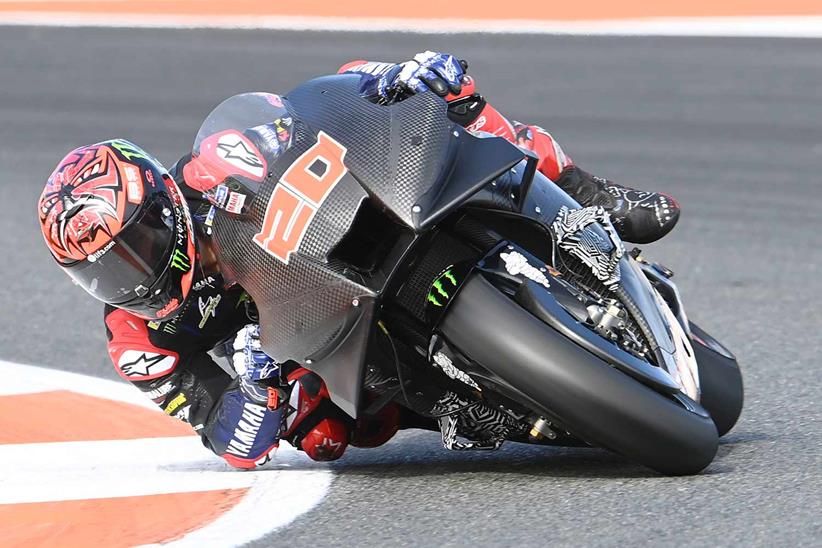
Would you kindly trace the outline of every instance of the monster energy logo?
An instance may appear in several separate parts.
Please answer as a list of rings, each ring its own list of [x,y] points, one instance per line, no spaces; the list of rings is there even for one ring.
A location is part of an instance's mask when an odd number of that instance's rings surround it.
[[[435,306],[442,307],[447,300],[451,298],[451,293],[457,286],[457,280],[451,271],[451,267],[441,274],[433,283],[427,297],[427,302],[431,303]]]
[[[111,146],[117,149],[118,152],[127,160],[131,160],[135,158],[142,158],[146,160],[151,160],[144,150],[128,142],[121,139],[116,139],[111,142]]]
[[[172,255],[171,267],[179,270],[184,272],[188,272],[190,270],[191,266],[189,258],[185,253],[178,249],[175,249],[173,256]]]
[[[177,330],[177,323],[179,320],[180,316],[179,316],[173,320],[161,323],[152,321],[147,323],[148,327],[156,331],[162,331],[168,334],[176,334]]]
[[[150,159],[143,150],[128,142],[123,140],[115,140],[111,142],[111,146],[120,152],[122,156],[128,160],[132,160],[134,158],[140,158],[150,160]]]

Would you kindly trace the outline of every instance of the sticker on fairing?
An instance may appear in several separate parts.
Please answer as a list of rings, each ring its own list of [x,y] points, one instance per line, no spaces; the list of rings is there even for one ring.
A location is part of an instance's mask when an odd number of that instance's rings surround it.
[[[211,206],[205,219],[204,224],[207,228],[212,228],[216,214],[217,209],[215,206]]]
[[[501,253],[500,256],[504,261],[506,270],[510,275],[522,275],[531,280],[547,288],[551,287],[550,286],[549,280],[541,270],[531,265],[525,256],[515,251],[511,251],[508,253]]]
[[[224,207],[229,191],[227,185],[219,185],[216,190],[214,194],[214,204],[219,207]]]
[[[314,215],[329,194],[349,171],[343,162],[348,149],[325,132],[320,131],[317,136],[317,142],[293,162],[280,178],[279,183],[271,194],[266,209],[261,231],[253,237],[253,241],[265,251],[284,264],[288,264],[291,253],[297,250],[313,219]]]
[[[254,144],[247,138],[238,132],[230,130],[218,135],[215,150],[216,155],[223,160],[239,170],[246,175],[257,181],[261,181],[265,174],[266,164],[261,154]]]
[[[241,213],[246,200],[246,195],[241,193],[235,192],[230,192],[228,201],[225,207],[226,211],[237,214]]]

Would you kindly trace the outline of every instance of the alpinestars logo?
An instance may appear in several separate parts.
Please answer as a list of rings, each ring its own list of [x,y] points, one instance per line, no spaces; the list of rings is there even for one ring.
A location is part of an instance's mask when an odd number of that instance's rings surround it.
[[[321,444],[316,444],[315,447],[317,450],[326,451],[333,453],[337,451],[342,445],[342,443],[333,440],[325,436]]]
[[[236,132],[230,132],[221,136],[218,141],[216,148],[216,152],[218,156],[239,169],[252,175],[259,180],[264,177],[265,166],[258,152],[252,143],[240,134]]]
[[[150,377],[157,377],[169,372],[173,369],[176,361],[174,357],[162,354],[136,351],[131,350],[124,352],[118,361],[118,367],[120,371],[124,376],[129,378]]]
[[[231,159],[235,159],[239,160],[251,168],[261,168],[262,164],[259,159],[252,152],[242,141],[238,141],[232,144],[220,143],[217,148],[222,152],[223,158],[231,160]]]
[[[314,445],[314,451],[317,457],[324,459],[332,459],[341,455],[345,448],[343,443],[324,436],[322,442]]]

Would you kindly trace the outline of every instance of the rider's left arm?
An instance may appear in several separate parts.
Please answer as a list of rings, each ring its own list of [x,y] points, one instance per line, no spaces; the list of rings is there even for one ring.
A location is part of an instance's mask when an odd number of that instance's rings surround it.
[[[538,126],[528,125],[510,121],[491,105],[477,90],[474,78],[467,74],[468,63],[448,54],[425,52],[415,56],[414,60],[399,64],[395,63],[360,60],[351,61],[340,68],[338,73],[359,74],[361,78],[361,89],[364,95],[381,100],[388,100],[392,95],[392,89],[400,86],[405,93],[421,91],[423,85],[430,89],[431,73],[435,80],[440,80],[432,91],[444,97],[448,104],[448,116],[452,121],[473,132],[481,131],[502,137],[519,146],[535,152],[539,156],[538,170],[555,182],[575,167],[573,162],[550,133]],[[419,71],[427,71],[424,78],[419,77]],[[415,65],[417,71],[411,70]]]

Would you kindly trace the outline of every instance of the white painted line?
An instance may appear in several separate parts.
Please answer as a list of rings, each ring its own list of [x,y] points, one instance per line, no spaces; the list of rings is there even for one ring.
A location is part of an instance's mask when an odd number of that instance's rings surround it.
[[[0,445],[0,463],[12,473],[0,472],[0,504],[8,504],[123,497],[249,488],[259,481],[273,481],[277,491],[277,476],[294,475],[311,480],[318,472],[322,476],[328,475],[326,470],[309,462],[307,458],[285,444],[276,455],[276,463],[259,471],[245,472],[234,470],[206,450],[197,436],[126,440],[66,442]]]
[[[319,463],[315,463],[284,443],[271,463],[261,469],[249,472],[234,470],[203,447],[197,436],[129,440],[12,444],[0,444],[0,504],[90,499],[248,488],[247,494],[238,504],[211,523],[168,545],[186,547],[238,545],[253,541],[287,524],[316,506],[327,494],[332,478],[331,470]],[[55,390],[68,390],[92,396],[137,404],[161,412],[136,389],[125,383],[55,370],[0,361],[3,395],[21,394]],[[20,412],[21,421],[25,421],[25,412]]]
[[[361,18],[270,15],[207,16],[172,14],[84,14],[73,12],[17,12],[0,12],[0,25],[33,25],[67,27],[175,28],[184,29],[208,28],[241,29],[304,30],[375,32],[403,32],[445,34],[483,33],[498,34],[612,35],[617,36],[704,36],[822,38],[822,15],[794,16],[716,17],[656,17],[636,19],[569,21],[442,19]]]
[[[274,474],[269,470],[258,472],[240,472],[241,475],[257,475],[254,485],[240,503],[209,525],[188,534],[178,541],[162,545],[178,548],[202,548],[206,546],[215,546],[219,547],[240,545],[268,534],[289,524],[298,517],[311,511],[326,495],[332,478],[330,470],[317,468],[310,470],[287,470]],[[296,455],[296,451],[292,449],[296,456],[300,457],[301,466],[315,466],[314,464],[306,465],[308,459],[305,455]],[[279,462],[281,458],[279,451],[275,460]],[[287,463],[278,466],[288,467]]]
[[[0,360],[0,373],[3,377],[3,382],[0,382],[0,396],[18,394],[23,394],[66,389],[78,393],[101,398],[124,402],[137,405],[160,412],[157,406],[137,389],[125,381],[116,381],[53,369],[20,364]]]

